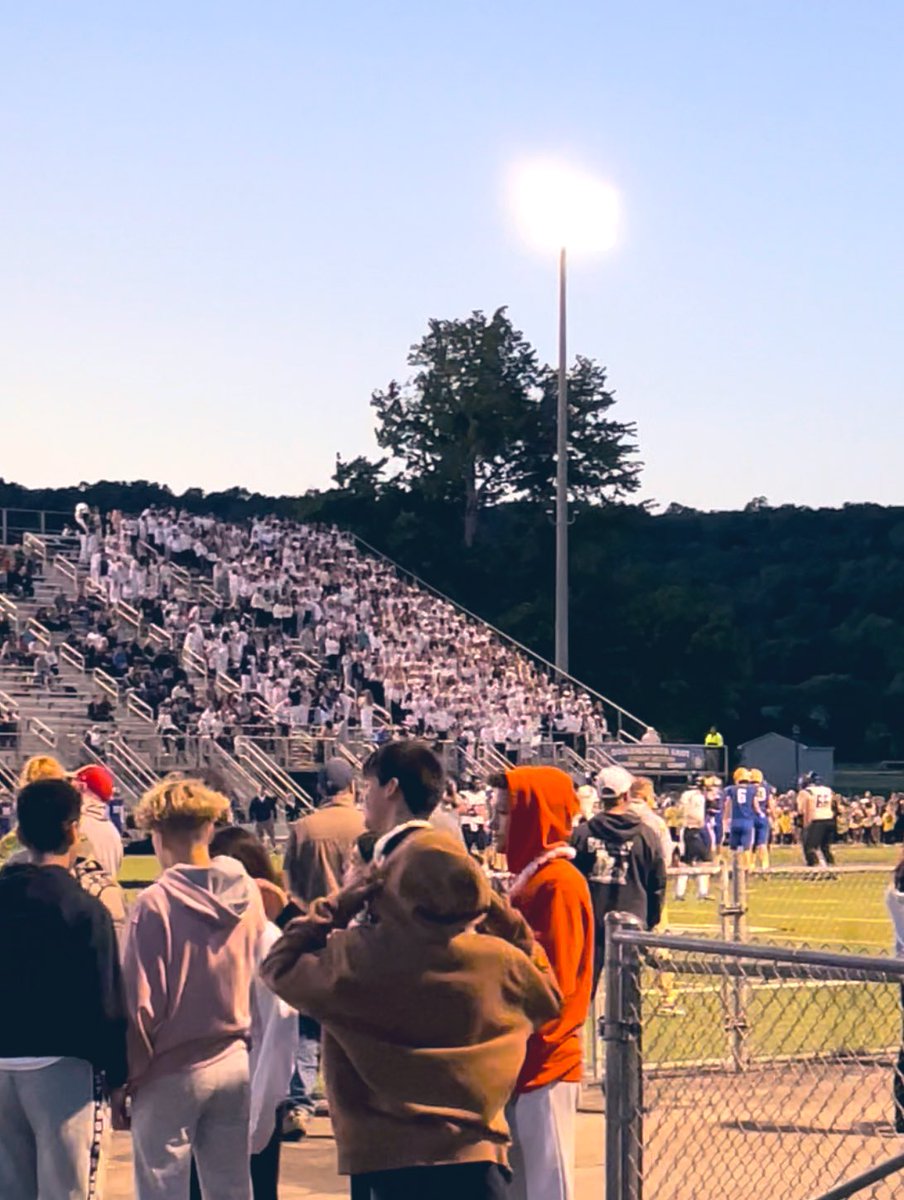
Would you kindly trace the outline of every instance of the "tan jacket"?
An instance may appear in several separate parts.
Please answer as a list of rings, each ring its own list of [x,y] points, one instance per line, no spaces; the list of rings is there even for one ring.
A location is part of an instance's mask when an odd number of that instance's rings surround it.
[[[296,900],[305,906],[338,890],[342,885],[345,872],[357,839],[365,830],[363,815],[351,801],[337,797],[290,826],[288,843],[284,860],[284,867],[289,891]]]
[[[491,891],[485,877],[461,845],[444,833],[426,829],[413,833],[382,867],[384,883],[370,907],[376,921],[344,929],[358,905],[349,904],[347,892],[314,903],[308,915],[293,922],[262,965],[263,980],[283,999],[324,1026],[323,1065],[341,1172],[347,1174],[465,1162],[495,1162],[505,1166],[510,1138],[503,1110],[514,1089],[532,1031],[558,1013],[561,998],[547,960],[523,919]]]

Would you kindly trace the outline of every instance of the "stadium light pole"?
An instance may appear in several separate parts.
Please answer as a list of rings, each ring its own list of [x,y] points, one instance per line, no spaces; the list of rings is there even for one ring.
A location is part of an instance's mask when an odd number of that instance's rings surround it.
[[[563,245],[559,252],[559,350],[557,396],[557,446],[555,529],[555,640],[554,661],[559,672],[567,675],[569,671],[569,610],[568,449],[567,355],[567,250]]]
[[[512,206],[520,229],[526,240],[544,252],[558,252],[558,350],[555,511],[555,666],[562,675],[569,673],[569,580],[568,451],[567,266],[569,251],[580,255],[601,252],[612,248],[616,237],[618,198],[611,186],[584,171],[563,163],[540,159],[519,164],[512,172],[510,182]]]

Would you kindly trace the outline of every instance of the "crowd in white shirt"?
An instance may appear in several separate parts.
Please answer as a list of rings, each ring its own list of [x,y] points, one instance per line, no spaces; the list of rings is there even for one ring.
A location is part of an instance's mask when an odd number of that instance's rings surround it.
[[[95,520],[80,540],[81,557],[95,588],[102,590],[111,605],[124,601],[140,609],[172,638],[175,651],[190,650],[189,662],[222,685],[197,696],[194,717],[201,731],[216,733],[224,711],[247,699],[283,728],[354,727],[368,740],[385,724],[473,748],[486,743],[526,760],[542,740],[557,740],[583,750],[609,737],[603,704],[581,688],[557,684],[537,662],[441,597],[401,577],[391,563],[359,551],[352,538],[340,531],[268,517],[238,524],[168,510],[147,509],[137,518],[113,512],[103,531]],[[170,707],[163,700],[163,723],[168,728]],[[198,592],[198,577],[208,586]],[[186,587],[185,570],[194,577]]]

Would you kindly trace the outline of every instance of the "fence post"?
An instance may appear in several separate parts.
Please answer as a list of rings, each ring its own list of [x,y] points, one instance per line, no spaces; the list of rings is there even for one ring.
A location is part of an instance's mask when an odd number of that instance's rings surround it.
[[[745,982],[742,973],[738,971],[732,974],[730,982],[730,1000],[727,1021],[730,1043],[732,1065],[735,1072],[743,1072],[746,1067],[745,1041],[747,1028]],[[747,871],[741,851],[735,851],[732,856],[731,873],[731,896],[730,911],[732,931],[731,940],[737,942],[747,941]]]
[[[642,1200],[642,1144],[643,1140],[640,959],[638,945],[616,941],[612,935],[619,931],[638,932],[642,926],[632,914],[611,913],[606,915],[605,1004],[602,1035],[605,1043],[605,1175],[606,1181],[605,1200]]]

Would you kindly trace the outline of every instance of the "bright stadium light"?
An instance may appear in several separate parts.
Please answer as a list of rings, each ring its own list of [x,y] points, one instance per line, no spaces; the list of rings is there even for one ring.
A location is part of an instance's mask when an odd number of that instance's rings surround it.
[[[566,254],[571,251],[583,256],[611,249],[616,241],[619,209],[618,194],[610,185],[582,169],[550,159],[532,159],[513,166],[509,178],[509,202],[517,225],[526,242],[541,251],[559,253],[559,347],[557,425],[555,604],[555,665],[562,674],[567,674],[569,666],[568,502],[567,492],[568,466],[567,354],[566,317]]]
[[[612,186],[588,172],[565,163],[549,159],[533,159],[514,165],[509,180],[510,203],[519,231],[526,242],[541,251],[554,252],[565,248],[580,255],[604,252],[614,247],[617,235],[619,209],[618,194]]]

